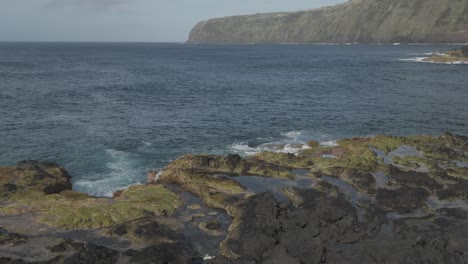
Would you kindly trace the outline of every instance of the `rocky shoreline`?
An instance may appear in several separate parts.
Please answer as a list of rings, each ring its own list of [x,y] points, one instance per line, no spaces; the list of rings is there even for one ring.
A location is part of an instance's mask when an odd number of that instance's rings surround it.
[[[445,52],[439,53],[433,53],[430,57],[422,59],[422,61],[427,62],[436,63],[457,64],[468,64],[468,46],[465,46],[459,49],[456,49]]]
[[[12,167],[0,167],[0,263],[272,263],[468,263],[468,138],[447,133],[437,137],[425,136],[394,137],[388,136],[363,137],[339,140],[335,146],[323,146],[313,140],[298,154],[265,152],[247,157],[236,155],[184,155],[168,165],[158,174],[152,173],[151,183],[136,186],[117,192],[113,198],[102,198],[72,191],[71,178],[65,169],[56,164],[33,161],[23,161]]]

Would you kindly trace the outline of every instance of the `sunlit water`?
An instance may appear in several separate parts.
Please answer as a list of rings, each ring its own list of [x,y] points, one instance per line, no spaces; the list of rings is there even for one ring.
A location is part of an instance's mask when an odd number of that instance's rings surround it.
[[[144,180],[147,169],[161,168],[180,155],[187,153],[229,153],[252,154],[259,151],[272,149],[271,142],[286,144],[280,151],[297,151],[296,143],[303,143],[310,138],[332,144],[334,139],[350,136],[385,133],[398,135],[419,134],[439,134],[445,131],[468,135],[468,65],[430,64],[408,60],[429,52],[450,49],[456,46],[403,46],[234,45],[131,44],[84,43],[0,43],[0,164],[11,165],[26,158],[58,162],[72,173],[75,189],[97,195],[110,195],[112,191]]]

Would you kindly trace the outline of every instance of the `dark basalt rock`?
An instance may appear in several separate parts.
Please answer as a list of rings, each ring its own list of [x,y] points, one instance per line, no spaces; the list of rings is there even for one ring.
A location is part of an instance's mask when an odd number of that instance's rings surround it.
[[[270,256],[270,257],[263,262],[266,264],[282,264],[286,263],[293,264],[301,264],[302,262],[297,259],[293,257],[289,254],[287,249],[282,245],[278,245],[273,248],[266,254]]]
[[[9,233],[5,231],[1,231],[5,229],[0,229],[0,245],[9,244],[13,246],[17,246],[17,245],[25,243],[27,239],[25,236],[17,233]],[[2,233],[4,232],[5,234]]]
[[[440,214],[448,217],[452,217],[458,219],[464,220],[468,219],[468,211],[467,209],[459,208],[441,208],[436,211]]]
[[[270,193],[259,194],[251,197],[242,209],[241,223],[238,227],[235,238],[227,241],[227,249],[240,257],[237,261],[248,263],[252,261],[256,263],[279,263],[277,258],[299,263],[319,263],[326,260],[326,251],[324,242],[344,232],[346,228],[356,223],[354,208],[348,203],[342,199],[322,197],[314,190],[307,190],[300,193],[305,202],[299,207],[288,206],[287,210],[283,204],[281,211],[279,206]],[[229,260],[216,259],[213,263],[230,263]]]
[[[461,199],[468,200],[468,180],[467,180],[460,179],[456,181],[456,184],[450,185],[450,188],[445,189],[437,191],[437,195],[441,200],[456,199]]]
[[[213,219],[203,222],[202,221],[199,225],[199,228],[204,232],[210,235],[215,236],[223,235],[224,231],[219,221],[215,219]]]
[[[44,261],[38,261],[40,262],[32,261],[34,262],[25,261],[17,259],[13,259],[4,257],[0,257],[0,264],[27,264],[25,263],[32,264],[56,264],[63,263],[59,261],[61,261],[61,257],[57,257],[50,260]]]
[[[275,237],[280,228],[280,223],[277,218],[278,212],[275,199],[271,193],[263,193],[250,198],[242,211],[242,219],[238,228],[238,238],[227,242],[227,248],[235,254],[243,257],[244,258],[260,261],[260,254],[271,248],[276,244],[277,240]]]
[[[265,193],[250,197],[242,209],[241,224],[234,230],[235,236],[227,241],[228,248],[238,255],[238,258],[230,259],[219,256],[206,262],[215,264],[228,263],[385,263],[466,263],[468,246],[464,244],[468,224],[460,220],[438,219],[433,222],[427,219],[397,220],[386,220],[381,210],[370,210],[366,212],[368,219],[373,219],[373,224],[369,221],[358,222],[355,217],[355,210],[349,203],[339,198],[327,197],[313,190],[297,190],[304,202],[298,207],[276,203],[271,194]],[[368,229],[377,226],[378,232],[369,233]],[[339,210],[338,214],[332,211]]]
[[[133,231],[133,235],[145,241],[157,241],[163,238],[174,241],[179,241],[183,240],[182,234],[176,232],[170,229],[166,225],[162,225],[155,221],[153,221],[146,223],[139,223]]]
[[[66,240],[61,243],[54,246],[49,250],[53,253],[64,254],[58,263],[63,263],[78,264],[85,263],[108,264],[115,264],[120,254],[116,251],[105,247],[84,243],[68,240]]]
[[[129,250],[125,251],[122,255],[122,259],[128,261],[128,263],[143,264],[165,264],[169,263],[180,264],[203,264],[203,259],[195,257],[193,255],[185,246],[179,243],[174,243],[172,244],[164,244],[147,247],[140,251],[134,250]]]
[[[440,190],[443,189],[443,185],[439,183],[427,173],[423,173],[414,171],[403,171],[398,168],[394,166],[390,166],[390,171],[391,181],[394,183],[403,185],[415,188],[421,187],[425,188],[430,191]]]
[[[390,211],[395,211],[401,213],[410,213],[419,208],[423,208],[425,206],[425,202],[428,197],[430,193],[426,189],[420,188],[414,188],[402,187],[394,190],[390,189],[377,189],[376,200],[377,205],[381,207]]]
[[[372,175],[371,173],[362,173],[354,170],[350,170],[345,172],[340,176],[343,178],[350,184],[357,189],[357,190],[362,191],[369,193],[374,193],[374,192],[376,188],[376,183],[375,179]]]

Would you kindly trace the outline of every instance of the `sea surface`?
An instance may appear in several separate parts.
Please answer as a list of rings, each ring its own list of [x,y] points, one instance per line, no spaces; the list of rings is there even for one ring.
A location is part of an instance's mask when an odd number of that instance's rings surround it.
[[[18,160],[33,159],[56,162],[64,166],[73,175],[74,189],[96,195],[111,195],[112,191],[137,183],[144,183],[147,169],[161,168],[184,153],[236,153],[247,155],[272,148],[269,143],[287,144],[280,151],[297,151],[297,145],[313,139],[332,144],[334,139],[361,135],[366,136],[384,133],[398,135],[426,134],[435,135],[448,131],[468,136],[468,65],[429,64],[416,61],[428,53],[458,47],[445,45],[396,46],[358,45],[204,45],[129,43],[0,43],[0,165],[14,165]]]

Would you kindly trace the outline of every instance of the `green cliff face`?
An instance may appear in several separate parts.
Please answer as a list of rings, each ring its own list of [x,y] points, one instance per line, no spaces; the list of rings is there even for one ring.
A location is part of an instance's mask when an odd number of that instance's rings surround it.
[[[344,4],[307,11],[284,13],[277,13],[236,16],[212,19],[200,22],[192,29],[188,42],[193,43],[346,43],[350,42],[371,43],[420,42],[468,42],[468,0],[351,0]]]

